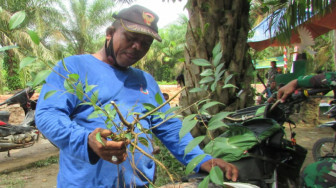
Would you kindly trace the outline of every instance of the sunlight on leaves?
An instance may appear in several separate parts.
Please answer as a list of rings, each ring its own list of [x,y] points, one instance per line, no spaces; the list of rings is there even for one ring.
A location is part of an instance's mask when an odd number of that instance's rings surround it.
[[[21,23],[25,20],[26,14],[24,11],[21,11],[17,12],[13,15],[11,17],[9,21],[9,26],[10,30],[16,29]]]
[[[38,35],[35,31],[29,30],[28,33],[30,36],[30,37],[35,44],[38,45],[39,45],[40,41],[40,39]]]

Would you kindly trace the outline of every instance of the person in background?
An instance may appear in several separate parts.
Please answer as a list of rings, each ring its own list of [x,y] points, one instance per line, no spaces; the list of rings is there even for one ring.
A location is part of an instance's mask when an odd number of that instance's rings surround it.
[[[163,93],[164,98],[166,101],[170,98],[169,97],[168,93]]]
[[[154,180],[155,166],[154,160],[135,149],[134,158],[130,157],[129,140],[121,141],[111,140],[110,136],[117,132],[117,127],[123,125],[119,115],[113,119],[114,125],[111,130],[106,128],[106,117],[88,118],[95,108],[91,105],[80,105],[83,101],[71,93],[67,93],[64,84],[65,80],[72,72],[79,75],[78,83],[95,85],[94,89],[90,91],[84,90],[85,94],[96,99],[96,105],[106,108],[112,100],[116,102],[120,111],[129,123],[134,121],[133,113],[145,114],[147,111],[142,104],[149,103],[155,106],[159,106],[155,99],[157,92],[163,97],[158,85],[152,76],[141,70],[131,67],[147,53],[154,39],[161,41],[157,28],[158,17],[154,12],[142,6],[134,5],[121,11],[113,16],[115,20],[111,26],[107,28],[105,44],[99,51],[93,54],[77,55],[68,57],[61,61],[53,68],[53,72],[47,78],[40,95],[45,97],[48,92],[57,92],[48,98],[41,97],[38,102],[36,112],[36,124],[39,130],[53,143],[60,149],[59,158],[59,172],[57,178],[57,187],[86,187],[90,188],[97,187],[149,187],[149,182]],[[183,123],[177,118],[170,119],[161,124],[162,120],[155,115],[151,115],[139,121],[144,129],[153,129],[152,131],[180,162],[186,165],[194,158],[204,153],[198,146],[185,155],[185,148],[193,139],[190,133],[186,134],[183,138],[179,139],[179,132]],[[217,166],[223,171],[226,178],[235,182],[238,176],[238,169],[233,165],[221,159],[214,158],[206,154],[202,161],[195,167],[195,171],[210,172],[212,167]],[[138,147],[151,156],[153,149],[151,143],[147,146],[139,143]],[[151,134],[139,134],[143,139],[152,140]],[[160,109],[164,112],[170,109],[169,104]],[[135,127],[133,132],[140,133],[139,128]]]
[[[274,82],[275,82],[275,78],[278,73],[278,70],[276,65],[276,61],[271,61],[270,63],[271,67],[268,71],[267,76],[267,87],[270,87],[271,83]]]
[[[305,167],[302,172],[302,181],[303,187],[316,188],[324,188],[335,187],[336,183],[336,158],[325,158],[310,164]],[[281,101],[281,102],[285,102],[288,96],[292,94],[296,89],[301,88],[326,88],[335,89],[336,84],[336,72],[328,72],[328,73],[306,76],[300,76],[299,78],[292,81],[287,84],[279,89],[277,95],[277,99]]]

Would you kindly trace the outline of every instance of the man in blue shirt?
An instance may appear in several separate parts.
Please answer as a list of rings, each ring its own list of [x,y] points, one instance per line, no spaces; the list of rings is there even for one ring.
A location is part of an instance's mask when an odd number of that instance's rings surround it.
[[[79,74],[79,82],[97,86],[91,91],[85,94],[89,96],[97,95],[97,105],[104,107],[112,101],[117,104],[121,112],[128,122],[133,122],[133,116],[130,112],[145,113],[146,111],[142,104],[149,103],[158,106],[154,95],[159,92],[162,96],[160,89],[153,77],[144,71],[131,67],[147,53],[154,39],[161,41],[157,26],[158,18],[156,14],[141,6],[136,5],[129,8],[121,10],[118,14],[114,15],[115,21],[106,31],[106,39],[105,46],[95,54],[71,56],[64,59],[65,68],[60,61],[47,79],[42,89],[36,112],[36,124],[41,132],[56,145],[60,148],[59,172],[57,179],[57,187],[141,187],[148,186],[149,182],[153,180],[155,167],[154,161],[137,150],[132,158],[127,149],[129,141],[113,141],[107,137],[117,131],[113,125],[112,130],[107,129],[105,123],[106,118],[101,117],[88,119],[88,117],[95,109],[90,105],[78,105],[82,103],[74,94],[65,93],[64,80],[70,73]],[[156,118],[152,115],[141,120],[140,124],[146,129],[154,128],[152,132],[157,136],[179,161],[186,165],[194,158],[204,153],[199,147],[195,148],[184,157],[185,148],[192,138],[189,133],[180,140],[179,133],[181,126],[181,122],[178,118],[171,119],[159,126],[154,127],[163,121],[159,118]],[[213,166],[219,166],[225,173],[226,178],[236,181],[238,174],[237,167],[220,159],[214,159],[208,154],[200,164],[196,166],[195,171],[204,171],[209,172]],[[153,152],[152,146],[139,145],[142,150],[149,154]],[[58,92],[45,100],[44,97],[48,92],[53,90]],[[117,115],[114,121],[116,125],[122,124],[120,119]],[[141,134],[140,136],[150,140],[152,135]],[[96,137],[98,133],[101,135],[103,144]],[[169,105],[165,105],[161,110],[165,111],[169,109]],[[135,128],[134,132],[140,132],[139,128]]]

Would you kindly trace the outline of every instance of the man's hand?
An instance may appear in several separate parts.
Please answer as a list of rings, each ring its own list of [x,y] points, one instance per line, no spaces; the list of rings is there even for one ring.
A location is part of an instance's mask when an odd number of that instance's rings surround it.
[[[119,141],[117,142],[113,141],[109,141],[108,142],[107,137],[112,135],[113,134],[111,130],[98,128],[89,134],[88,141],[89,147],[101,158],[107,161],[111,162],[115,164],[119,164],[126,160],[127,156],[127,145],[130,143],[127,141]],[[96,135],[99,131],[100,132],[104,145],[100,143],[100,142],[96,140]]]
[[[200,166],[201,170],[208,172],[210,172],[212,167],[216,166],[220,167],[221,170],[225,173],[225,177],[229,180],[236,181],[238,177],[238,171],[237,167],[232,164],[229,163],[224,161],[224,160],[217,158],[213,159],[212,159],[205,162]]]
[[[280,100],[282,101],[280,102],[284,102],[288,96],[294,92],[296,90],[297,86],[297,80],[295,80],[297,79],[293,80],[284,86],[279,89],[277,95],[277,99]]]

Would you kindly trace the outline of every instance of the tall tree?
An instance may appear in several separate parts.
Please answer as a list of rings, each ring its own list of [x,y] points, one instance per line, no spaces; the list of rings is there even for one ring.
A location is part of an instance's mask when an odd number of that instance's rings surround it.
[[[46,31],[51,31],[50,26],[53,24],[47,24],[48,22],[53,23],[53,19],[56,19],[55,10],[51,5],[54,1],[36,0],[21,0],[23,1],[16,0],[12,1],[8,0],[0,0],[0,46],[19,46],[19,48],[8,50],[4,53],[4,57],[3,66],[7,73],[6,77],[8,86],[11,90],[21,88],[24,74],[19,72],[19,63],[22,58],[27,55],[32,55],[44,61],[51,60],[52,58],[52,53],[43,45],[37,45],[31,40],[30,33],[31,30],[36,30],[43,40],[44,39]],[[14,29],[10,28],[10,18],[19,11],[25,12],[25,21],[18,27]]]
[[[64,42],[67,44],[72,53],[76,54],[93,53],[101,47],[102,43],[102,36],[105,36],[105,30],[109,23],[111,25],[112,17],[112,13],[113,1],[109,0],[97,0],[93,1],[85,0],[75,0],[71,1],[64,1],[59,3],[61,10],[60,12],[64,15],[63,19],[63,23],[59,25],[59,29],[63,37]]]

